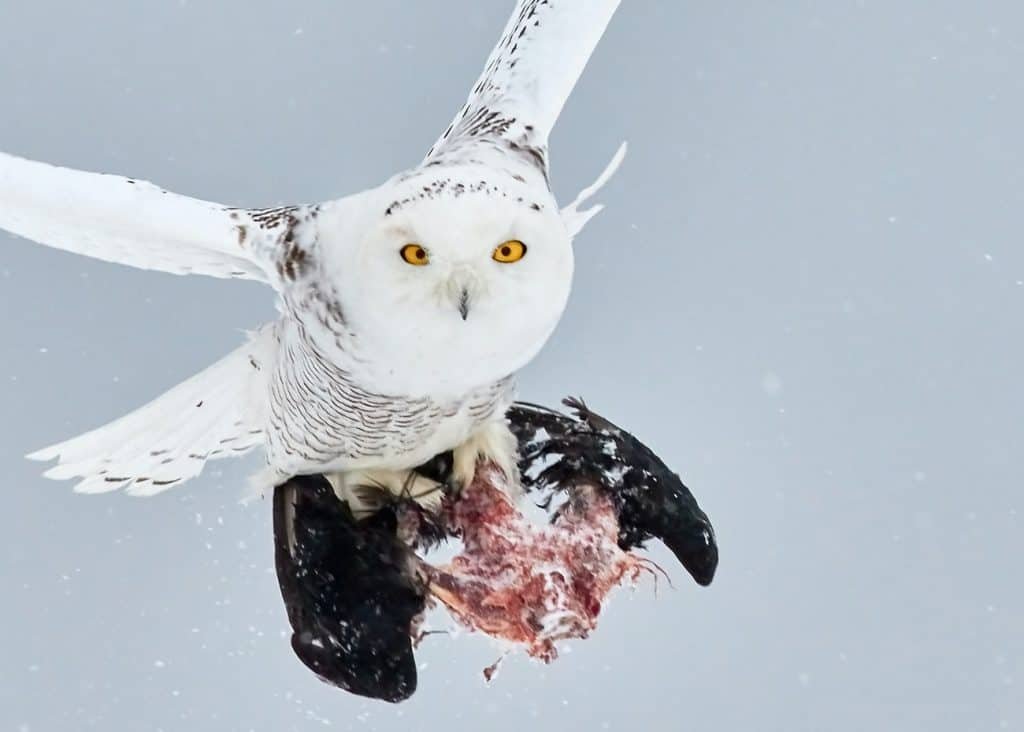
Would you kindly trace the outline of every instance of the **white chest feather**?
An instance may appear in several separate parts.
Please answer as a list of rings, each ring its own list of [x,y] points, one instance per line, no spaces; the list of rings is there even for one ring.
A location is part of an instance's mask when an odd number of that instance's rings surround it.
[[[278,359],[270,385],[268,421],[266,439],[269,465],[283,475],[328,470],[351,470],[372,467],[411,468],[463,442],[486,421],[501,415],[511,402],[514,385],[510,376],[452,398],[379,393],[362,382],[357,374],[336,363],[343,360],[362,371],[366,366],[337,353],[338,359],[330,358],[306,340],[297,325],[283,323]]]

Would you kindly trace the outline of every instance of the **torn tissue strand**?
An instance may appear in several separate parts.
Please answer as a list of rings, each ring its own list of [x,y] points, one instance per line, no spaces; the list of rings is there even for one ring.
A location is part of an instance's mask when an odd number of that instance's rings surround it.
[[[557,656],[556,641],[586,637],[595,628],[602,603],[610,591],[625,580],[635,581],[646,566],[637,558],[619,549],[617,542],[618,526],[612,501],[597,490],[581,488],[551,526],[537,526],[522,515],[499,487],[504,479],[497,469],[478,470],[477,479],[448,508],[450,525],[462,534],[464,551],[443,567],[422,566],[430,582],[430,591],[465,626],[525,647],[530,655],[549,662]]]

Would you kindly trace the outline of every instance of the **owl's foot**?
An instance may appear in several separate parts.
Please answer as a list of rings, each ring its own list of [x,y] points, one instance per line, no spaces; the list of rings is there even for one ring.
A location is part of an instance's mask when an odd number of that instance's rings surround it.
[[[478,464],[489,462],[494,464],[505,474],[509,488],[520,485],[517,465],[518,457],[518,444],[505,419],[501,418],[487,423],[473,434],[468,440],[454,449],[452,477],[453,488],[458,491],[472,483]]]
[[[347,502],[355,518],[361,520],[374,514],[394,498],[409,499],[431,512],[439,511],[444,495],[444,485],[411,470],[397,470],[375,469],[371,470],[357,470],[330,474],[326,476],[338,497]]]

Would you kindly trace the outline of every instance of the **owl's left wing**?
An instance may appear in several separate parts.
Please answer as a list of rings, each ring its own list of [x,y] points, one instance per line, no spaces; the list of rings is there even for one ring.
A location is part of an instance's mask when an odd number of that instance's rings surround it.
[[[548,174],[547,148],[549,135],[564,105],[621,0],[518,0],[507,26],[463,108],[446,131],[428,153],[425,164],[453,157],[473,157],[480,148],[495,149],[517,159],[527,168],[539,172],[546,182]]]
[[[307,251],[316,238],[313,224],[318,206],[300,206],[269,209],[238,209],[173,193],[145,181],[54,166],[0,153],[0,229],[51,247],[130,266],[178,274],[201,274],[217,277],[261,280],[279,288],[285,287],[307,260]]]

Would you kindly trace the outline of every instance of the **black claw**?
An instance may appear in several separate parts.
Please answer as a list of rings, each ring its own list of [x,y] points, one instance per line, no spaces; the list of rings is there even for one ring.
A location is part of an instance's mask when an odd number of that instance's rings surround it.
[[[436,456],[426,463],[417,467],[416,472],[439,483],[447,485],[449,479],[452,473],[454,462],[453,451],[447,451]]]
[[[508,411],[510,425],[519,442],[523,483],[527,489],[551,490],[566,489],[585,482],[604,487],[615,501],[620,527],[619,544],[624,549],[635,548],[653,537],[662,540],[696,581],[703,586],[711,583],[718,563],[718,551],[712,524],[681,480],[650,450],[633,436],[589,409],[580,399],[567,399],[564,403],[576,412],[576,418],[536,405],[517,403]]]
[[[413,619],[424,611],[426,593],[413,576],[410,550],[397,539],[395,510],[388,506],[366,520],[357,523],[347,505],[336,498],[329,484],[321,476],[295,478],[274,490],[274,515],[277,571],[282,594],[293,631],[292,646],[299,659],[324,680],[359,695],[395,702],[408,698],[416,690],[417,676],[411,633]]]
[[[450,496],[457,495],[463,488],[455,478],[453,473],[454,465],[454,458],[452,450],[436,456],[429,461],[415,468],[416,472],[441,484],[445,493]]]

